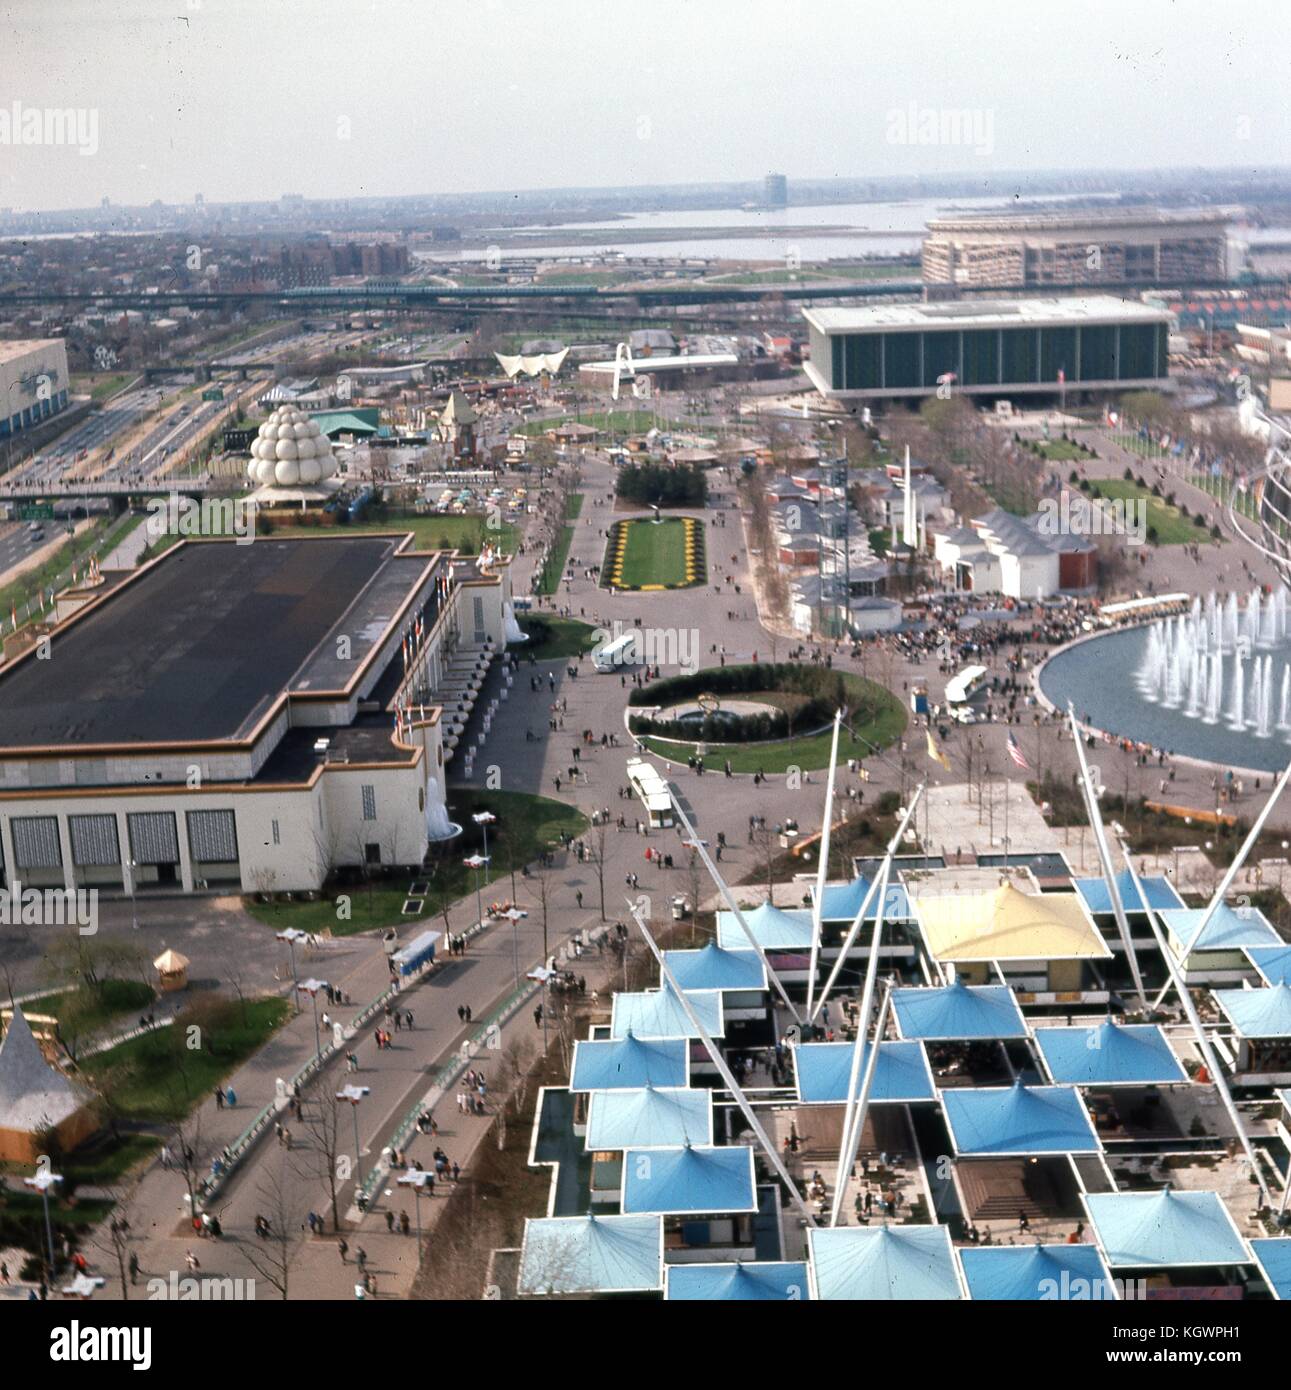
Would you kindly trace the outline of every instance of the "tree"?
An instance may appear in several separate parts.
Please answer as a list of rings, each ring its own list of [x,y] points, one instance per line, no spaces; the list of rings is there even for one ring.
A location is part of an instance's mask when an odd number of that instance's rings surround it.
[[[599,915],[602,922],[606,921],[605,900],[605,874],[608,826],[603,818],[591,830],[591,844],[589,856],[596,870],[599,893]]]
[[[282,1150],[275,1165],[272,1159],[263,1164],[263,1175],[256,1186],[259,1212],[268,1222],[268,1234],[241,1243],[242,1251],[255,1272],[287,1301],[294,1253],[293,1243],[302,1224],[300,1186],[294,1181],[287,1151]]]
[[[349,1176],[348,1171],[342,1175],[341,1106],[331,1089],[323,1086],[321,1094],[301,1106],[301,1121],[308,1142],[300,1148],[301,1161],[313,1177],[325,1179],[329,1189],[333,1231],[339,1231],[340,1204],[338,1182]]]

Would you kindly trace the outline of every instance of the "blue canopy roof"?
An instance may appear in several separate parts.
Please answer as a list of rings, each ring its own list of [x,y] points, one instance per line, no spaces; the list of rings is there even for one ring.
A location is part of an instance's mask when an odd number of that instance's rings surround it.
[[[660,1088],[646,1087],[639,1090],[591,1092],[585,1146],[590,1152],[638,1147],[668,1147],[688,1143],[711,1145],[713,1138],[712,1092],[704,1088]]]
[[[1224,1204],[1216,1193],[1203,1191],[1176,1191],[1168,1189],[1148,1194],[1086,1194],[1083,1198],[1098,1240],[1110,1265],[1147,1267],[1224,1265],[1249,1262],[1250,1256]]]
[[[846,1103],[855,1048],[852,1042],[799,1044],[793,1049],[798,1097],[803,1104]],[[903,1102],[935,1099],[934,1083],[922,1044],[918,1042],[881,1042],[870,1097],[872,1102]],[[859,1097],[871,1045],[867,1040],[864,1046],[857,1085]]]
[[[1202,936],[1191,949],[1199,951],[1234,950],[1245,947],[1282,945],[1282,939],[1259,909],[1247,905],[1236,909],[1225,903],[1219,906]],[[1161,919],[1179,944],[1179,951],[1190,941],[1205,917],[1205,908],[1183,908],[1161,913]]]
[[[1097,1153],[1101,1148],[1079,1094],[1074,1088],[1057,1086],[1025,1087],[1020,1081],[1009,1087],[941,1091],[940,1098],[957,1155],[1011,1155]]]
[[[1246,948],[1246,953],[1259,973],[1268,984],[1273,984],[1283,978],[1291,978],[1291,946],[1262,946]]]
[[[726,1263],[669,1265],[666,1269],[665,1299],[669,1301],[805,1301],[810,1297],[808,1267],[805,1263],[770,1262],[766,1263]]]
[[[1051,1300],[1114,1301],[1118,1296],[1110,1273],[1097,1247],[1091,1244],[963,1247],[957,1250],[970,1297],[976,1300],[1029,1301]]]
[[[634,993],[615,993],[612,1004],[611,1036],[616,1039],[624,1038],[629,1031],[643,1039],[678,1038],[696,1038],[700,1035],[670,987],[664,989]],[[724,1033],[724,1027],[720,991],[686,991],[688,1000],[711,1037],[718,1038]]]
[[[756,1211],[754,1156],[750,1146],[739,1144],[726,1147],[686,1146],[669,1149],[632,1149],[625,1152],[623,1167],[622,1211],[667,1214],[707,1214]]]
[[[661,1216],[609,1215],[530,1219],[526,1221],[518,1286],[520,1293],[537,1295],[587,1293],[639,1292],[661,1289],[663,1281],[663,1224]]]
[[[1175,910],[1183,908],[1183,901],[1167,878],[1160,876],[1140,878],[1142,895],[1136,889],[1129,869],[1114,876],[1119,897],[1126,912],[1145,912],[1144,897],[1148,906],[1155,910]],[[1114,910],[1106,880],[1101,877],[1074,878],[1073,885],[1091,912],[1111,914]]]
[[[1280,1301],[1291,1300],[1291,1237],[1251,1239],[1249,1243],[1259,1266],[1275,1298]]]
[[[1291,1037],[1291,987],[1283,977],[1275,984],[1259,989],[1229,989],[1212,991],[1217,1003],[1231,1021],[1240,1036],[1249,1039],[1269,1039]]]
[[[765,990],[768,986],[766,970],[757,952],[751,949],[728,950],[711,941],[700,950],[669,950],[664,953],[665,960],[679,987],[685,991],[708,990]]]
[[[1007,986],[967,986],[958,976],[949,986],[929,988],[902,988],[892,991],[892,1005],[901,1037],[907,1039],[950,1040],[1020,1038],[1027,1037],[1027,1026],[1011,989]]]
[[[1092,1027],[1036,1028],[1035,1038],[1055,1083],[1081,1086],[1104,1085],[1135,1085],[1185,1083],[1190,1080],[1161,1029],[1155,1025],[1119,1025],[1108,1019]]]
[[[807,1233],[812,1254],[816,1296],[823,1300],[958,1300],[963,1296],[947,1227],[938,1225],[813,1228]]]
[[[575,1043],[570,1088],[575,1091],[635,1089],[648,1085],[659,1087],[684,1087],[688,1085],[688,1062],[689,1042],[684,1038],[641,1039],[630,1031],[621,1039],[581,1040]]]
[[[765,901],[758,907],[741,911],[745,921],[762,950],[810,950],[813,932],[811,911],[804,909],[781,909]],[[717,944],[727,950],[751,950],[749,941],[733,912],[717,911]]]
[[[850,883],[825,885],[821,913],[822,921],[852,923],[861,908],[873,880],[861,875]],[[909,921],[912,915],[904,886],[890,881],[883,900],[884,922]],[[876,920],[878,900],[876,895],[866,912],[866,922]]]

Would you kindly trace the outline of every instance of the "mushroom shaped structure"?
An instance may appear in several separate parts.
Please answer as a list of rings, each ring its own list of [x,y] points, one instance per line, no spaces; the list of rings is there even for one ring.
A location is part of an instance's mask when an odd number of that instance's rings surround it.
[[[274,411],[262,425],[251,447],[252,458],[247,470],[249,481],[260,486],[313,486],[335,475],[338,471],[330,440],[321,431],[319,425],[304,413],[285,405]]]

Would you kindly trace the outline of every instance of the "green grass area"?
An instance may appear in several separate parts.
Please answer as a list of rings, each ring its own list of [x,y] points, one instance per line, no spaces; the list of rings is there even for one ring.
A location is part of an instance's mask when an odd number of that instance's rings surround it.
[[[669,517],[659,522],[640,520],[621,522],[612,532],[607,544],[602,581],[619,588],[638,589],[691,586],[705,582],[705,566],[702,559],[698,573],[687,571],[687,524],[682,517]],[[615,575],[612,555],[619,530],[627,532],[621,565]]]
[[[42,589],[52,586],[80,560],[97,550],[101,556],[107,553],[119,534],[124,534],[128,527],[119,520],[100,517],[58,546],[47,560],[0,589],[0,611],[7,619],[14,604],[18,607],[20,623],[23,605],[34,595],[38,597]],[[64,525],[61,521],[47,521],[47,542]]]
[[[137,1018],[156,998],[156,989],[140,980],[107,978],[102,980],[97,989],[83,985],[78,988],[46,996],[32,1003],[32,1012],[55,1017],[62,1031],[74,1029],[78,1037],[86,1037],[106,1027],[115,1020],[126,1018],[131,1026]]]
[[[566,658],[590,651],[594,644],[593,634],[595,630],[590,624],[545,614],[522,614],[517,619],[522,629],[530,635],[531,640],[516,651],[520,656],[541,661]]]
[[[566,521],[576,521],[581,515],[584,494],[576,492],[568,495],[566,499],[565,516]]]
[[[572,269],[541,274],[537,282],[542,287],[582,285],[610,286],[642,278],[639,272],[630,273],[622,270],[583,270]]]
[[[1145,500],[1149,538],[1162,545],[1195,543],[1206,534],[1189,519],[1183,516],[1178,507],[1169,505],[1138,484],[1130,481],[1113,479],[1089,480],[1090,495],[1109,500]]]
[[[1087,452],[1078,444],[1068,440],[1041,440],[1028,441],[1028,448],[1040,457],[1052,462],[1085,460],[1088,456]]]
[[[498,818],[489,830],[490,867],[481,875],[482,888],[501,878],[509,878],[513,868],[517,874],[563,834],[581,836],[588,822],[578,810],[553,799],[528,793],[448,789],[448,817],[464,827],[463,835],[449,842],[416,875],[428,885],[420,918],[412,919],[401,914],[411,877],[331,887],[315,901],[246,901],[247,908],[258,920],[280,931],[291,925],[299,930],[347,935],[417,920],[431,925],[442,909],[475,891],[475,873],[462,862],[483,846],[482,834],[471,816],[487,809]],[[340,897],[348,898],[349,920],[338,917]]]
[[[807,771],[817,771],[828,767],[833,728],[828,729],[777,742],[759,743],[706,744],[705,767],[719,774],[728,759],[734,773],[782,774],[791,766]],[[906,727],[906,715],[900,701],[886,689],[861,677],[846,675],[845,679],[851,699],[856,703],[863,699],[877,706],[876,716],[866,723],[843,728],[840,734],[838,755],[840,762],[850,758],[863,759],[873,752],[894,742]],[[644,741],[651,751],[674,762],[685,762],[697,748],[696,744],[669,742],[648,735]]]
[[[574,533],[574,526],[564,525],[544,563],[539,576],[538,593],[544,596],[550,596],[557,593],[563,576]]]
[[[88,393],[95,402],[101,401],[123,389],[127,384],[138,377],[139,373],[129,372],[116,372],[102,373],[71,374],[69,385],[71,393],[82,395]]]
[[[107,1078],[116,1114],[122,1118],[156,1121],[181,1118],[268,1040],[289,1015],[291,1006],[281,998],[248,1000],[245,1011],[236,1003],[222,1000],[207,1024],[193,1018],[200,1028],[202,1047],[192,1051],[186,1045],[187,1027],[183,1024],[146,1033],[86,1060],[83,1070],[90,1079]]]
[[[807,266],[795,271],[780,269],[728,273],[710,277],[706,283],[736,285],[781,284],[810,284],[823,281],[837,280],[852,283],[890,279],[918,281],[920,272],[918,266],[863,263],[831,263],[821,266]]]
[[[880,527],[870,529],[868,533],[869,544],[875,555],[881,558],[887,554],[891,544],[891,535],[889,530]]]
[[[561,425],[572,423],[581,423],[608,434],[644,434],[655,426],[656,418],[652,412],[642,411],[611,411],[607,412],[589,412],[579,415],[569,414],[529,421],[519,427],[515,433],[528,436],[540,436]]]

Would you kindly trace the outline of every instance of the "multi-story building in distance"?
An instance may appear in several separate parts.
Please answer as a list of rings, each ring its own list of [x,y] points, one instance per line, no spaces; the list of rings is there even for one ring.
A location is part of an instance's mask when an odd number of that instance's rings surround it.
[[[61,339],[0,340],[0,438],[6,438],[32,427],[66,407],[68,400],[68,369],[66,343]]]
[[[930,220],[922,251],[922,277],[925,283],[970,288],[1068,286],[1104,286],[1130,283],[1183,284],[1220,281],[1229,277],[1228,229],[1231,213],[1221,209],[1191,210],[1115,209],[1057,213],[960,215]]]

